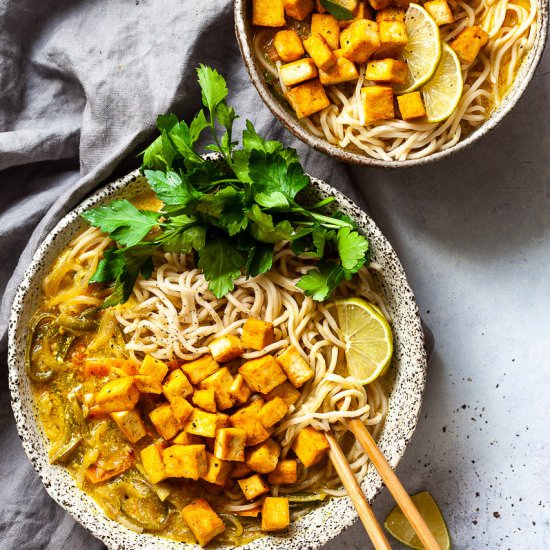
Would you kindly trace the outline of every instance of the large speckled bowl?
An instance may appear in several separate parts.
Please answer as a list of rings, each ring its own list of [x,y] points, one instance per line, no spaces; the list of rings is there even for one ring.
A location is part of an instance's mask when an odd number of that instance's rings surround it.
[[[534,44],[522,64],[512,87],[500,105],[491,113],[490,117],[473,132],[453,146],[433,153],[423,158],[400,161],[388,161],[375,159],[363,152],[342,148],[330,143],[325,139],[317,137],[298,121],[293,111],[278,97],[273,92],[264,77],[264,71],[254,55],[251,27],[251,0],[234,0],[235,30],[244,62],[250,77],[261,98],[270,110],[287,128],[290,132],[307,144],[317,150],[348,163],[389,168],[400,168],[421,165],[440,160],[468,147],[495,128],[515,106],[527,87],[542,56],[547,37],[549,0],[538,0],[537,32]]]
[[[63,467],[49,464],[47,456],[47,441],[38,422],[24,363],[29,321],[40,297],[41,282],[49,267],[61,251],[86,223],[78,216],[85,210],[116,197],[130,197],[146,187],[146,183],[140,172],[136,171],[100,190],[63,218],[38,249],[20,285],[13,305],[9,327],[9,383],[12,395],[12,405],[19,433],[26,452],[40,476],[49,494],[77,520],[111,549],[139,550],[174,550],[182,548],[183,544],[146,534],[138,534],[107,518],[91,498],[77,488],[74,481]],[[336,199],[337,207],[356,220],[361,230],[370,240],[373,251],[373,260],[381,265],[380,287],[391,312],[395,337],[395,355],[391,371],[396,374],[390,401],[389,413],[378,443],[392,467],[396,467],[405,450],[417,423],[425,381],[426,369],[426,357],[423,332],[416,303],[402,267],[392,247],[372,220],[351,201],[325,183],[314,179],[314,193],[322,198],[333,195]],[[349,498],[330,500],[304,517],[279,536],[267,536],[248,544],[243,548],[263,550],[278,548],[312,550],[321,546],[353,523],[357,517]],[[371,464],[361,485],[368,499],[372,501],[383,483]]]

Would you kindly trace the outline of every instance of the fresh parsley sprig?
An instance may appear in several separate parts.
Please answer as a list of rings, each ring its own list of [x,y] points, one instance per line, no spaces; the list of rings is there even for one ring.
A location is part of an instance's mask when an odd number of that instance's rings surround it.
[[[269,270],[272,266],[274,245],[281,241],[290,241],[295,252],[320,261],[316,266],[300,279],[298,286],[317,301],[326,300],[342,280],[351,278],[366,262],[369,250],[368,240],[358,233],[352,221],[342,214],[328,215],[318,211],[333,201],[330,197],[311,205],[301,204],[297,195],[311,183],[300,164],[296,151],[277,141],[268,141],[259,136],[250,121],[246,122],[240,149],[233,138],[233,124],[238,115],[227,103],[228,90],[224,78],[214,69],[201,65],[197,70],[203,106],[189,124],[172,114],[158,116],[157,124],[160,134],[143,153],[142,171],[152,189],[164,206],[159,212],[140,210],[127,200],[117,200],[83,213],[84,218],[110,236],[116,245],[106,251],[90,282],[112,284],[113,290],[104,307],[126,302],[139,275],[149,277],[153,271],[152,254],[158,250],[196,255],[198,268],[202,269],[212,291],[219,298],[234,289],[234,280],[242,275],[253,277]],[[214,141],[206,149],[220,154],[217,159],[203,157],[197,149],[197,141],[208,128]]]

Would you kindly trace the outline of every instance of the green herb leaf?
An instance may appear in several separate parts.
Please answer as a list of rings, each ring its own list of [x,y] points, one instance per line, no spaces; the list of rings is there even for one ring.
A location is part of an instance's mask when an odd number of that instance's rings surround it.
[[[245,151],[250,152],[253,150],[261,151],[268,154],[271,154],[279,152],[283,150],[283,144],[277,141],[269,141],[265,140],[260,136],[257,133],[251,121],[247,120],[245,129],[243,132],[242,137],[243,147]]]
[[[169,227],[164,231],[159,240],[164,250],[168,252],[189,253],[193,250],[199,251],[205,246],[206,240],[206,227],[199,224],[198,220],[195,216],[179,215],[171,218]]]
[[[354,19],[354,16],[352,12],[335,1],[331,0],[320,0],[321,5],[332,15],[337,19],[346,21]]]
[[[150,186],[161,201],[166,205],[174,205],[183,208],[190,204],[191,202],[199,200],[204,195],[200,192],[195,190],[186,179],[182,178],[179,174],[173,171],[169,171],[165,172],[161,171],[145,170],[144,174],[147,179]]]
[[[203,130],[209,126],[208,120],[207,120],[203,109],[201,109],[193,119],[189,127],[190,140],[191,144],[195,144],[201,134]]]
[[[348,227],[344,227],[338,231],[337,238],[337,247],[340,258],[342,262],[342,267],[347,271],[355,272],[365,263],[365,256],[369,247],[367,239],[355,231],[353,231]]]
[[[275,225],[272,216],[263,212],[259,206],[255,204],[248,213],[248,217],[252,222],[250,226],[252,236],[257,240],[264,243],[270,243],[274,244],[284,240],[292,240],[294,231],[291,224],[288,220],[284,220]]]
[[[255,277],[271,269],[273,260],[273,246],[268,244],[260,243],[255,243],[249,251],[248,258],[246,264],[245,270],[248,276]]]
[[[201,88],[202,100],[205,107],[207,107],[212,115],[214,114],[217,107],[228,95],[228,91],[225,80],[216,70],[201,64],[197,70],[199,84]]]
[[[340,264],[328,263],[320,263],[318,269],[312,269],[298,281],[297,286],[303,290],[306,295],[310,296],[316,301],[325,301],[332,293],[344,278],[344,270]]]
[[[199,256],[198,267],[203,270],[205,277],[209,283],[209,288],[218,299],[222,297],[233,289],[234,285],[233,281],[241,275],[241,270],[244,266],[245,262],[245,256],[232,245],[229,240],[222,238],[209,241],[200,251]]]

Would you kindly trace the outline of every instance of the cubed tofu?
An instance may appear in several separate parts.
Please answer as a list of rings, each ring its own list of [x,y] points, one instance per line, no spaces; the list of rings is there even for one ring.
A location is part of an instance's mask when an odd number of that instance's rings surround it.
[[[175,416],[169,403],[166,403],[156,408],[152,411],[149,414],[150,419],[159,434],[166,440],[172,439],[182,429],[182,425]]]
[[[314,62],[311,58],[304,58],[297,61],[282,65],[279,70],[281,78],[284,84],[289,87],[293,86],[314,78],[317,76],[318,72],[317,68]]]
[[[171,372],[166,378],[163,385],[163,392],[168,401],[171,401],[174,396],[188,397],[192,394],[194,390],[186,375],[185,375],[181,369],[177,368]]]
[[[111,413],[111,417],[115,422],[120,430],[131,443],[137,442],[147,434],[146,428],[140,415],[134,408],[133,410],[116,412]]]
[[[167,476],[162,458],[162,450],[164,449],[164,445],[160,443],[154,443],[141,450],[140,454],[141,456],[141,461],[147,477],[150,482],[154,484],[158,483],[166,478]]]
[[[136,387],[134,382],[134,378],[130,376],[126,376],[111,380],[104,385],[97,394],[95,398],[95,402],[104,413],[116,412],[133,409],[139,400],[140,392]]]
[[[315,11],[318,13],[322,14],[327,13],[326,9],[323,7],[320,0],[315,0]]]
[[[306,50],[311,57],[318,68],[324,70],[328,70],[336,64],[336,57],[322,36],[318,34],[313,34],[304,41],[304,46]]]
[[[202,437],[182,431],[172,439],[172,443],[180,445],[199,445],[204,444],[204,440]]]
[[[211,355],[206,355],[196,360],[183,364],[181,368],[188,378],[191,383],[195,385],[199,383],[206,378],[216,372],[219,368],[218,364]]]
[[[176,396],[171,400],[170,406],[175,417],[182,426],[184,421],[185,422],[192,413],[194,409],[192,405],[184,398],[180,396]]]
[[[245,477],[249,475],[252,471],[245,462],[239,462],[234,465],[229,478],[236,479],[240,479]]]
[[[470,64],[474,62],[481,48],[488,42],[489,36],[485,30],[478,26],[471,26],[462,31],[454,41],[450,45],[457,54],[461,61],[465,63]]]
[[[295,388],[288,382],[283,383],[275,388],[265,396],[266,400],[271,400],[277,397],[281,397],[289,407],[298,401],[301,395],[299,391]]]
[[[289,346],[285,351],[276,357],[277,362],[281,365],[285,373],[292,385],[298,388],[300,387],[314,376],[314,371],[294,346]]]
[[[394,3],[393,0],[368,0],[371,7],[376,11],[384,9],[388,7],[393,3]]]
[[[217,415],[215,414],[206,412],[196,408],[194,408],[184,425],[184,429],[189,433],[205,437],[215,437],[217,428]]]
[[[375,59],[396,58],[400,56],[408,41],[405,23],[401,21],[390,21],[384,20],[379,23],[380,46],[376,52],[371,56]]]
[[[432,0],[423,4],[423,6],[428,12],[432,17],[438,26],[446,25],[454,22],[454,17],[452,11],[449,6],[446,0]]]
[[[405,10],[408,8],[411,2],[411,0],[394,0],[393,2],[396,6],[401,8]]]
[[[295,112],[298,119],[308,117],[315,113],[324,109],[330,105],[330,101],[321,82],[317,79],[295,87],[287,91],[286,97]]]
[[[252,0],[252,25],[272,27],[280,27],[286,25],[284,6],[283,0]]]
[[[265,428],[261,422],[258,415],[264,404],[263,400],[259,399],[259,400],[254,401],[249,405],[238,410],[229,418],[232,426],[243,429],[246,434],[246,445],[250,446],[258,444],[266,440],[270,437],[272,430]]]
[[[213,340],[208,346],[212,357],[218,362],[226,362],[237,358],[241,356],[243,351],[241,345],[240,339],[235,335],[230,334]]]
[[[271,484],[294,484],[297,480],[297,461],[292,459],[285,459],[279,461],[275,469],[268,474],[268,482]]]
[[[355,19],[349,20],[342,20],[338,22],[340,28],[343,29],[348,27],[352,23],[357,20],[362,19],[369,19],[373,20],[374,16],[373,11],[370,5],[363,1],[358,3],[356,10],[353,13]]]
[[[314,6],[314,0],[284,0],[284,8],[286,15],[294,19],[303,20],[309,16],[313,10]]]
[[[257,474],[256,474],[244,479],[239,479],[237,482],[247,500],[252,500],[263,494],[269,493],[269,487],[261,476]]]
[[[300,59],[304,54],[304,50],[301,39],[294,30],[287,29],[277,32],[273,41],[273,45],[280,59],[285,62],[291,62]],[[241,343],[244,348],[248,347],[243,339],[242,339]]]
[[[332,50],[338,49],[339,45],[340,28],[338,21],[332,14],[313,14],[311,20],[311,34],[317,34],[321,35]]]
[[[289,526],[290,522],[289,507],[289,501],[287,497],[266,497],[263,502],[262,509],[261,529],[264,531],[277,531],[282,530]]]
[[[380,46],[380,40],[377,23],[373,21],[365,19],[361,19],[354,22],[340,33],[340,43],[343,50],[344,57],[354,62],[361,63],[365,63],[370,57]]]
[[[397,96],[397,100],[402,119],[405,120],[409,120],[419,118],[425,116],[426,112],[420,92],[417,91]]]
[[[229,389],[229,393],[235,402],[241,403],[246,403],[250,397],[252,392],[244,380],[243,376],[240,373],[235,376],[231,385]]]
[[[221,460],[243,462],[245,459],[244,451],[246,443],[247,435],[244,429],[238,428],[222,428],[217,431],[214,446],[214,455]]]
[[[214,538],[225,532],[225,527],[223,521],[214,511],[206,500],[201,498],[194,501],[183,508],[181,513],[184,520],[193,533],[200,545],[204,547]]]
[[[242,346],[246,349],[262,350],[267,346],[273,343],[274,339],[274,328],[273,323],[253,318],[248,318],[243,326],[241,340]]]
[[[245,460],[247,465],[255,472],[263,474],[267,474],[275,470],[281,450],[279,445],[274,439],[268,439],[268,440],[245,451]]]
[[[198,386],[199,390],[210,389],[214,390],[217,407],[220,410],[228,409],[233,406],[234,401],[229,391],[233,380],[233,378],[228,368],[224,367],[203,380]]]
[[[138,390],[142,393],[147,393],[159,395],[161,394],[163,389],[162,382],[158,379],[148,375],[139,375],[139,374],[134,377],[134,382]]]
[[[368,80],[379,82],[388,82],[392,83],[403,84],[406,82],[408,74],[408,69],[406,63],[402,61],[389,58],[388,59],[374,60],[369,61],[366,68],[365,77]]]
[[[162,382],[169,370],[168,366],[162,360],[156,359],[149,355],[146,355],[139,369],[139,374],[141,375],[150,376],[160,382]]]
[[[200,477],[208,482],[216,485],[223,486],[228,479],[233,466],[230,462],[222,460],[208,452],[206,453],[207,459],[207,469],[205,474]]]
[[[274,425],[282,419],[287,413],[289,407],[281,397],[276,397],[272,400],[266,402],[260,410],[258,416],[264,427],[268,428]]]
[[[319,69],[319,77],[322,84],[326,86],[330,85],[339,84],[345,82],[357,80],[359,75],[355,64],[344,57],[338,57],[335,65],[330,70],[326,71]]]
[[[167,477],[180,477],[197,480],[206,474],[208,466],[205,445],[172,445],[162,451],[163,460]]]
[[[218,412],[217,414],[216,412],[216,430],[232,426],[231,425],[229,419],[229,415],[227,414]]]
[[[358,6],[359,2],[359,0],[333,0],[333,1],[341,6],[351,12],[355,12]]]
[[[316,430],[310,426],[299,431],[292,445],[292,449],[305,467],[310,467],[320,462],[326,455],[329,449],[329,445],[326,437],[324,433]]]
[[[361,89],[361,95],[364,112],[365,121],[365,125],[368,125],[375,121],[393,119],[395,116],[393,98],[393,91],[391,87],[387,86],[370,86]]]
[[[399,22],[404,22],[405,16],[405,10],[401,8],[395,7],[390,7],[381,10],[376,13],[376,21],[379,25],[382,21]]]
[[[212,389],[204,389],[195,391],[192,397],[192,401],[194,405],[206,411],[214,413],[217,411],[215,396],[215,391]]]
[[[253,391],[263,393],[269,393],[272,389],[286,381],[286,376],[278,362],[272,355],[266,355],[259,358],[248,361],[241,365],[239,372],[244,378],[246,383]]]

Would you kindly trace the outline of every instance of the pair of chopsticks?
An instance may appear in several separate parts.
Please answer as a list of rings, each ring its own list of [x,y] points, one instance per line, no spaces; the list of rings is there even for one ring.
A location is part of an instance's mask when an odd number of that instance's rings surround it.
[[[441,550],[438,544],[418,510],[364,424],[356,417],[355,419],[343,419],[344,423],[360,443],[383,480],[386,486],[410,523],[421,542],[427,550]],[[343,453],[332,432],[327,432],[326,436],[330,447],[329,457],[350,497],[363,524],[376,550],[392,550],[385,534],[377,520],[358,483]]]

